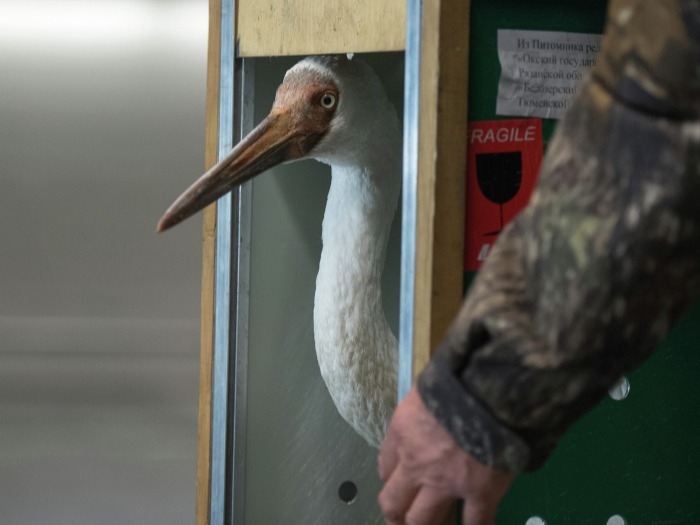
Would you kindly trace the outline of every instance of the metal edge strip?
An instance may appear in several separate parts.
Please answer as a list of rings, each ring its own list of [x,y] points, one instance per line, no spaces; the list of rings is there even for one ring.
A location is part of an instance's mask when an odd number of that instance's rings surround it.
[[[230,523],[230,484],[230,469],[228,437],[229,419],[229,356],[231,328],[230,323],[231,316],[232,268],[234,261],[232,239],[233,196],[229,194],[219,199],[217,206],[216,251],[215,262],[214,348],[212,382],[210,520],[210,525],[224,525]],[[219,161],[231,149],[233,140],[234,66],[234,48],[235,0],[221,0],[221,23],[219,95],[218,154]]]
[[[402,221],[400,296],[398,394],[400,400],[410,390],[413,378],[413,367],[415,291],[417,203],[419,106],[420,102],[420,53],[422,14],[422,0],[407,0],[404,96],[405,100],[404,113]]]
[[[245,517],[245,481],[247,418],[247,391],[249,323],[250,275],[250,253],[252,218],[252,180],[240,187],[238,196],[237,239],[238,268],[236,298],[235,327],[235,373],[233,379],[234,390],[233,411],[233,458],[232,515],[233,523],[243,524]],[[238,96],[240,103],[240,136],[245,136],[254,126],[254,88],[255,76],[253,59],[241,59],[240,92]]]

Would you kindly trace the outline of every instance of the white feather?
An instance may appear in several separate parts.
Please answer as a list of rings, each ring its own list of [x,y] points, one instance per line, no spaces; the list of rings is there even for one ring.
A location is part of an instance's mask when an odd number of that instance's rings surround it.
[[[339,412],[358,433],[373,446],[379,447],[397,400],[397,340],[387,323],[382,306],[381,279],[389,233],[399,198],[401,175],[401,133],[396,113],[375,73],[363,61],[341,58],[311,57],[294,66],[287,75],[307,68],[331,78],[340,90],[339,104],[328,132],[310,155],[332,166],[332,179],[322,227],[323,248],[316,284],[314,311],[314,336],[320,371]]]

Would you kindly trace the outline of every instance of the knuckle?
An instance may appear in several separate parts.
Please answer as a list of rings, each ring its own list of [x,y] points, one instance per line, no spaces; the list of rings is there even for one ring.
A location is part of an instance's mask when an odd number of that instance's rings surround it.
[[[388,519],[395,516],[396,512],[393,506],[393,502],[386,492],[382,490],[378,497],[378,502],[384,516]]]
[[[396,523],[403,523],[401,513],[395,510],[390,510],[384,511],[383,509],[383,515],[387,523],[393,524]]]
[[[405,525],[430,525],[430,521],[426,520],[421,516],[416,516],[406,515]]]
[[[495,512],[482,503],[479,503],[472,501],[466,501],[463,511],[463,525],[492,525],[494,522]]]
[[[403,516],[400,510],[393,506],[393,502],[388,502],[380,498],[379,502],[382,513],[387,523],[391,524],[395,524],[402,523]]]
[[[411,507],[406,516],[405,523],[407,525],[434,525],[439,522],[441,522],[440,518],[445,514],[446,509],[449,509],[449,504],[446,505],[445,502],[437,501],[433,501],[428,503],[422,502]]]

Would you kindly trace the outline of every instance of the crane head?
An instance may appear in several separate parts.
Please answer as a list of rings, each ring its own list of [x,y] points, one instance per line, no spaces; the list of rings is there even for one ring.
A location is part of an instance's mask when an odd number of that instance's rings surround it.
[[[378,98],[387,105],[386,94],[369,66],[356,59],[351,61],[342,56],[306,58],[287,71],[283,83],[278,87],[275,100],[269,115],[232,149],[229,154],[191,185],[168,209],[158,223],[157,231],[161,232],[176,225],[244,182],[278,164],[312,156],[330,164],[339,150],[338,145],[362,142],[362,127],[377,114],[375,97],[365,97],[359,91],[370,89],[378,92]],[[351,111],[344,99],[351,96],[365,100],[361,111]]]

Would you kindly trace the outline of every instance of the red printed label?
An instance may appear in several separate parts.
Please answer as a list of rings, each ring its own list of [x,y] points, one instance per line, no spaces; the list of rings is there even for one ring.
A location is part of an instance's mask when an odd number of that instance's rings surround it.
[[[528,202],[535,185],[543,154],[541,119],[515,119],[508,120],[473,122],[468,125],[468,148],[466,197],[465,271],[478,270],[488,254],[501,230]]]

